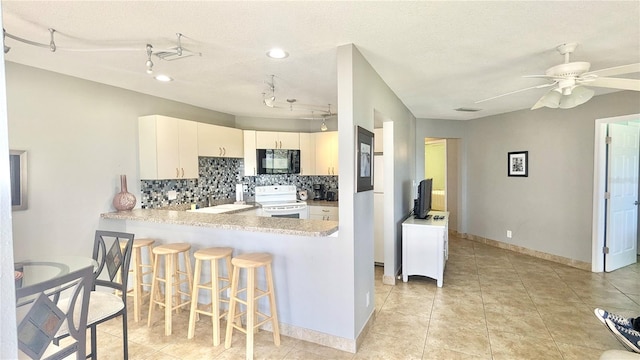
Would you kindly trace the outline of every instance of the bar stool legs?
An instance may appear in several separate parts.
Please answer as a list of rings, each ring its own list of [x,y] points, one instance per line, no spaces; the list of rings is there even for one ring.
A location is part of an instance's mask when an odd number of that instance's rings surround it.
[[[229,307],[225,343],[225,348],[230,348],[232,340],[232,335],[234,328],[246,334],[246,360],[253,360],[254,333],[260,326],[270,321],[272,325],[274,344],[280,346],[280,337],[271,266],[272,260],[272,255],[265,253],[250,253],[240,255],[232,259],[233,269],[230,303]],[[257,288],[256,277],[257,268],[264,267],[267,287],[265,290]],[[268,295],[270,311],[270,315],[262,314],[257,307],[257,300]],[[246,288],[238,289],[240,269],[245,269],[247,276]],[[246,313],[246,328],[242,327],[240,321],[236,322],[236,318],[240,317]],[[246,312],[237,312],[238,303],[242,304],[246,306]],[[238,296],[242,292],[246,292],[246,301]]]
[[[172,331],[172,310],[178,311],[182,307],[189,305],[191,300],[183,301],[182,296],[191,297],[192,291],[192,275],[189,251],[191,247],[189,243],[174,243],[158,246],[153,248],[154,260],[154,268],[148,319],[148,326],[151,326],[152,314],[156,304],[164,308],[165,314],[165,336],[171,335]],[[164,277],[160,277],[160,264],[159,257],[165,255],[165,264]],[[183,254],[185,268],[183,272],[179,268],[179,254]],[[164,282],[165,288],[164,299],[160,292],[159,282]],[[186,282],[188,287],[188,292],[182,291],[180,285]]]
[[[229,300],[220,296],[230,288],[231,280],[231,257],[233,249],[228,247],[223,247],[219,248],[210,248],[198,250],[193,254],[196,260],[194,276],[193,289],[189,322],[188,339],[194,338],[196,314],[204,314],[212,317],[213,337],[213,345],[217,347],[220,343],[220,319],[225,316],[228,312],[220,312],[220,306],[221,302],[229,302]],[[211,312],[198,309],[198,300],[199,290],[207,290],[211,292]],[[203,261],[209,261],[211,271],[210,276],[211,280],[203,284],[200,283]],[[220,276],[219,260],[224,260],[227,271],[227,277]],[[219,285],[221,281],[226,282],[224,286]]]
[[[133,297],[134,307],[134,321],[139,323],[140,317],[140,313],[144,297],[151,295],[151,283],[144,283],[144,277],[153,274],[153,263],[152,244],[156,241],[152,239],[134,239],[132,264],[130,272],[132,273],[134,282],[133,289],[127,292],[127,296]],[[148,253],[150,264],[144,264],[142,261],[142,248],[146,248]],[[144,287],[149,288],[149,293],[145,295],[144,292]]]

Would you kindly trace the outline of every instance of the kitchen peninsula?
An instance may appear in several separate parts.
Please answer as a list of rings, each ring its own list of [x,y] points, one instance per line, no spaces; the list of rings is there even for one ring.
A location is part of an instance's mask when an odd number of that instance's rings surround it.
[[[281,334],[355,353],[356,346],[351,334],[345,331],[348,327],[348,319],[335,318],[335,308],[340,306],[340,296],[335,295],[335,285],[344,281],[344,275],[339,268],[331,266],[336,260],[335,249],[339,248],[338,221],[311,220],[250,216],[238,214],[213,214],[172,210],[137,209],[130,211],[101,214],[100,228],[134,233],[136,238],[154,238],[157,244],[177,242],[191,243],[191,252],[208,247],[232,247],[235,255],[251,252],[267,252],[273,254],[273,273]],[[210,303],[209,294],[201,292],[198,301],[202,303]],[[258,307],[263,311],[268,311],[266,299],[261,299]]]

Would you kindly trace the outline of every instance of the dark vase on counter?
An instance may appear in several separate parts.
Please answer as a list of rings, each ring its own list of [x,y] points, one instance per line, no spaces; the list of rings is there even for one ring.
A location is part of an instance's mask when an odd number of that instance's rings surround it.
[[[127,211],[133,209],[136,203],[136,197],[132,194],[128,192],[127,188],[127,184],[126,175],[120,175],[121,187],[121,191],[114,196],[113,203],[114,207],[119,211]]]

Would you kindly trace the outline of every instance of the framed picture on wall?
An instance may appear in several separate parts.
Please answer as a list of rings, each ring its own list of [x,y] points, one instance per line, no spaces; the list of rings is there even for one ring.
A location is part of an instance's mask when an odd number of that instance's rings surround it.
[[[27,201],[27,152],[23,150],[10,150],[10,172],[11,198],[12,210],[25,210],[28,208]]]
[[[373,144],[374,134],[371,132],[357,125],[356,132],[356,192],[359,192],[373,190]]]
[[[516,152],[508,152],[508,176],[517,177],[528,177],[528,151],[518,151]]]

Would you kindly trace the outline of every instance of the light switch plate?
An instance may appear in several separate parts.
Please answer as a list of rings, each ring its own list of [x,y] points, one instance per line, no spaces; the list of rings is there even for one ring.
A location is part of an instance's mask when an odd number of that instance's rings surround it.
[[[169,200],[175,200],[177,197],[177,192],[174,190],[170,190],[172,191],[168,191],[167,194]]]

